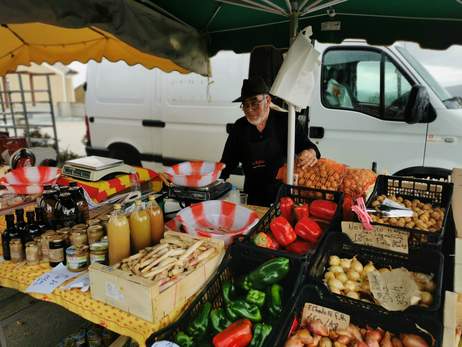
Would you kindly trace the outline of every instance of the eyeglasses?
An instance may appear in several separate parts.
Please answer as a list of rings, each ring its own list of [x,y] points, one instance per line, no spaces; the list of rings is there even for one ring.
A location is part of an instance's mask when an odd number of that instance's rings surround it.
[[[241,103],[240,107],[243,111],[244,110],[248,108],[252,108],[250,109],[256,110],[259,106],[265,99],[266,98],[264,98],[260,100],[256,99],[249,101]]]

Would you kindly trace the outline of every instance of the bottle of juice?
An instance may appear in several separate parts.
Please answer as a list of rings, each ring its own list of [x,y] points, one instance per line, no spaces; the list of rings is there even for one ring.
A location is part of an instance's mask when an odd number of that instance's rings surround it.
[[[130,218],[131,242],[132,248],[132,252],[136,253],[140,250],[145,248],[151,245],[151,230],[150,219],[147,211],[142,207],[141,200],[137,199],[135,202],[135,210],[131,213]]]
[[[129,223],[126,217],[121,210],[121,204],[115,204],[114,209],[107,225],[108,241],[109,265],[115,264],[121,261],[121,260],[130,256],[130,228]]]
[[[164,232],[164,219],[162,210],[156,201],[154,196],[150,194],[148,204],[146,209],[148,213],[150,218],[151,236],[153,244],[157,244],[163,236]]]

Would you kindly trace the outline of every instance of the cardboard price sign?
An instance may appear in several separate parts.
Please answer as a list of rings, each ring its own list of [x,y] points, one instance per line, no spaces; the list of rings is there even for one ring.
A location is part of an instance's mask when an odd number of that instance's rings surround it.
[[[409,246],[408,244],[409,234],[405,232],[389,227],[376,225],[373,226],[374,229],[370,231],[364,229],[361,223],[349,222],[342,222],[342,232],[348,235],[352,242],[357,244],[374,247],[395,252],[407,254],[409,253]]]
[[[350,321],[350,316],[346,314],[321,306],[310,303],[306,303],[303,310],[302,317],[302,322],[309,322],[315,320],[319,320],[325,326],[330,330],[343,330],[348,328]]]
[[[419,298],[419,291],[416,283],[411,273],[406,268],[398,268],[381,274],[379,271],[373,271],[368,273],[370,289],[377,302],[383,307],[390,311],[401,311],[412,305],[416,304]]]

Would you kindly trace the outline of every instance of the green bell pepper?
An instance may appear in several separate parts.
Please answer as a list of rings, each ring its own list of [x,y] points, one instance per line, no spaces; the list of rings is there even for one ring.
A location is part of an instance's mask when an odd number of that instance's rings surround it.
[[[193,347],[194,345],[194,339],[183,332],[181,331],[177,333],[175,339],[175,343],[179,345],[181,347]]]
[[[254,325],[253,336],[252,341],[248,347],[262,347],[267,337],[268,337],[272,330],[272,326],[268,324],[262,323],[257,323]]]
[[[233,283],[229,281],[225,281],[222,286],[222,292],[224,300],[226,304],[230,303],[232,301],[232,297],[234,296],[236,291]]]
[[[213,309],[210,313],[210,319],[213,329],[218,333],[225,329],[226,328],[232,323],[228,318],[225,313],[225,311],[222,307],[218,309]]]
[[[282,293],[283,289],[281,285],[277,284],[273,284],[268,290],[267,297],[268,295],[267,306],[268,312],[271,318],[275,319],[279,317],[282,312]]]
[[[249,290],[246,297],[246,301],[251,304],[257,305],[258,307],[262,307],[265,301],[266,295],[264,292],[258,290],[252,289],[250,290]]]
[[[247,290],[254,289],[264,290],[268,286],[278,282],[284,278],[288,274],[289,270],[289,259],[280,257],[269,260],[261,265],[256,269],[250,273],[245,276],[241,284],[242,287]]]
[[[195,318],[190,324],[187,329],[187,333],[191,336],[196,337],[200,337],[205,334],[206,330],[207,331],[209,319],[209,315],[212,308],[211,304],[207,302],[202,307],[199,313]]]
[[[258,322],[262,320],[261,312],[258,306],[250,304],[243,300],[239,299],[234,301],[233,301],[226,306],[226,312],[229,318],[233,321],[235,321],[240,318],[245,318],[250,320],[254,322]]]

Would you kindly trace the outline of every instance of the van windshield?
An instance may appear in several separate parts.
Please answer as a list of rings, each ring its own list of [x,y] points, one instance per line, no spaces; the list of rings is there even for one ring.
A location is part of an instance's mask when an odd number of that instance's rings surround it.
[[[446,107],[451,109],[456,108],[462,108],[462,101],[459,97],[454,97],[444,88],[440,85],[428,71],[406,48],[401,46],[396,47],[403,57],[410,63],[420,76],[424,79],[427,84],[433,91]]]

